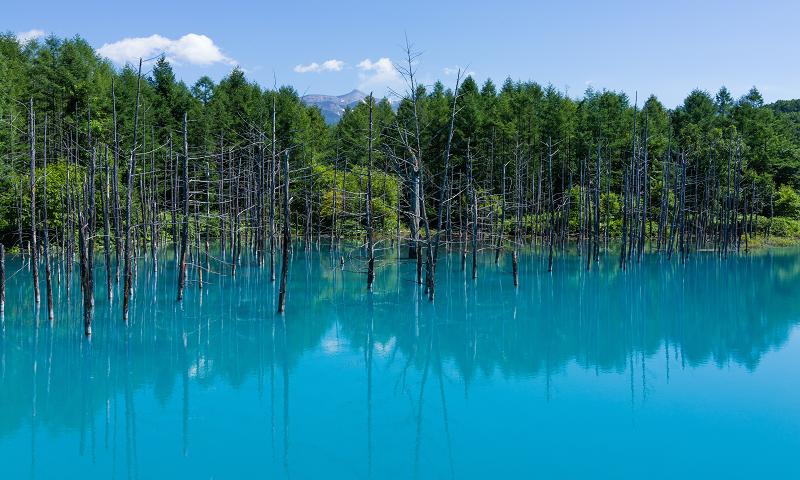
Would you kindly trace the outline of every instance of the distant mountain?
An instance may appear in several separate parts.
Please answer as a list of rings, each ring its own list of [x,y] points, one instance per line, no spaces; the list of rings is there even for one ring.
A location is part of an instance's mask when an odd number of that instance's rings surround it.
[[[368,96],[359,90],[354,90],[346,94],[337,96],[317,94],[304,95],[301,100],[304,104],[316,106],[320,109],[326,122],[330,124],[334,124],[338,122],[347,107],[352,107],[363,101]]]

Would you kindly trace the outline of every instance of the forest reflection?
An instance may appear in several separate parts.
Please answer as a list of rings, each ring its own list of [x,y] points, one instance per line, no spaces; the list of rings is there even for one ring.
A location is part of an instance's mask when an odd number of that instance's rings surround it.
[[[404,392],[410,371],[420,380],[411,396],[419,396],[419,423],[425,386],[444,403],[443,370],[467,392],[477,378],[549,378],[560,375],[569,364],[601,374],[631,372],[635,361],[665,356],[667,368],[691,368],[710,363],[722,367],[732,362],[754,371],[765,353],[784,344],[800,315],[800,255],[795,251],[765,253],[721,261],[712,254],[693,256],[684,267],[651,255],[623,274],[611,259],[587,272],[578,257],[560,257],[552,275],[546,272],[546,259],[532,252],[520,261],[520,288],[514,289],[508,263],[496,265],[489,254],[482,258],[478,280],[461,271],[458,254],[448,255],[439,268],[440,292],[435,304],[430,304],[414,282],[413,263],[393,261],[388,253],[380,264],[374,293],[366,293],[363,273],[350,269],[340,270],[337,254],[325,249],[307,251],[294,249],[286,316],[275,316],[276,287],[258,267],[242,266],[234,278],[220,276],[206,281],[202,291],[195,284],[182,304],[175,303],[175,261],[165,256],[157,272],[141,263],[129,326],[122,323],[116,298],[110,305],[101,290],[106,287],[98,280],[95,336],[88,342],[82,334],[79,288],[73,288],[70,296],[59,282],[55,324],[49,325],[43,312],[31,312],[27,306],[31,287],[22,281],[23,273],[9,278],[7,306],[0,339],[0,437],[12,435],[33,419],[53,431],[80,431],[81,449],[95,448],[83,433],[99,430],[108,444],[109,429],[93,423],[118,411],[126,425],[134,426],[136,392],[149,391],[164,406],[177,394],[182,400],[184,440],[188,437],[189,383],[209,388],[221,383],[235,389],[254,379],[260,395],[287,396],[293,371],[308,356],[359,353],[367,381],[367,421],[371,423],[373,366],[377,355],[388,362],[398,392]],[[272,436],[288,435],[289,399],[279,412],[271,402]],[[14,258],[10,270],[26,269]]]

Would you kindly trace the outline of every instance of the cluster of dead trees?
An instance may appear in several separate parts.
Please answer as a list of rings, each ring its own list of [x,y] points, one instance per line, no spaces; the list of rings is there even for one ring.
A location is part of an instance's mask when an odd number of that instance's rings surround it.
[[[277,249],[281,249],[277,312],[285,312],[292,241],[299,239],[306,249],[327,241],[341,266],[347,257],[366,276],[366,288],[372,290],[380,262],[413,260],[416,281],[431,301],[435,300],[437,264],[445,251],[457,250],[464,273],[470,260],[470,276],[477,279],[479,253],[490,252],[498,265],[503,254],[511,257],[513,285],[519,285],[519,252],[526,247],[546,257],[547,270],[552,272],[555,255],[569,251],[584,256],[587,270],[618,247],[620,269],[641,261],[647,251],[685,262],[690,252],[714,249],[721,257],[747,250],[758,225],[757,213],[772,205],[772,197],[744,181],[740,139],[733,137],[727,142],[728,155],[721,171],[719,160],[699,155],[691,146],[671,142],[663,158],[650,158],[648,117],[635,112],[630,148],[624,158],[610,158],[600,138],[589,154],[577,159],[569,141],[554,133],[538,139],[534,150],[530,139],[474,152],[468,137],[464,151],[454,156],[454,135],[462,106],[458,95],[462,74],[457,74],[442,151],[432,160],[419,105],[416,58],[409,47],[404,65],[397,68],[408,84],[403,103],[410,113],[387,125],[375,125],[373,114],[376,103],[371,93],[364,102],[369,115],[365,134],[366,168],[348,168],[348,160],[338,154],[323,160],[307,154],[302,143],[280,144],[276,137],[277,104],[273,98],[269,128],[251,124],[238,138],[229,139],[221,132],[207,132],[202,145],[193,145],[188,131],[193,119],[183,111],[181,130],[155,133],[159,126],[140,122],[142,67],[139,61],[131,139],[126,149],[121,145],[117,116],[118,100],[112,84],[113,130],[110,143],[92,137],[92,110],[85,111],[86,127],[36,115],[33,99],[28,100],[28,192],[19,195],[21,207],[27,200],[27,232],[20,211],[18,246],[32,273],[36,306],[40,305],[39,268],[44,267],[48,318],[53,321],[53,282],[64,281],[68,292],[77,255],[86,336],[91,335],[94,305],[95,254],[102,250],[107,298],[112,301],[122,282],[121,318],[127,322],[138,269],[175,264],[178,302],[184,299],[188,284],[200,289],[217,275],[235,275],[242,262],[265,270],[273,282],[277,280]],[[375,209],[379,200],[395,209],[395,232],[376,228],[376,222],[386,220]],[[59,191],[48,190],[48,162],[62,164],[64,177]],[[0,244],[0,312],[4,306],[5,252]],[[397,197],[391,202],[385,185],[389,178],[398,183]],[[58,226],[48,223],[52,204],[58,204]],[[348,188],[348,176],[358,176],[358,191]],[[333,171],[333,184],[323,182],[322,173]],[[375,196],[375,187],[383,181],[382,199]],[[393,138],[376,146],[378,134]],[[345,225],[358,226],[353,232],[344,231]],[[378,152],[384,165],[374,164]]]

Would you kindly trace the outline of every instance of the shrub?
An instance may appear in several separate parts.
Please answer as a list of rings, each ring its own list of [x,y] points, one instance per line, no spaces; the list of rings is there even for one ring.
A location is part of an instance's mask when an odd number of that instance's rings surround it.
[[[776,216],[785,217],[792,219],[800,219],[800,196],[793,188],[788,185],[782,185],[779,189],[776,196],[774,204],[774,212]]]

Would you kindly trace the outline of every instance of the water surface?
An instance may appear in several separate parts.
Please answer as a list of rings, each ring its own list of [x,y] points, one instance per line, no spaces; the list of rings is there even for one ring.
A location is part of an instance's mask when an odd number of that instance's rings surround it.
[[[520,288],[513,288],[509,258],[496,265],[492,254],[482,256],[477,281],[462,273],[458,254],[448,255],[439,263],[436,303],[430,304],[414,282],[414,264],[386,258],[380,262],[373,294],[366,293],[361,252],[348,250],[344,271],[327,248],[293,251],[286,316],[275,316],[277,289],[267,272],[245,259],[235,275],[208,275],[203,290],[191,282],[182,303],[176,303],[176,273],[173,258],[163,257],[155,274],[151,263],[140,260],[129,326],[122,323],[117,289],[112,304],[106,299],[104,266],[99,265],[96,280],[96,315],[91,343],[82,338],[80,293],[75,282],[68,297],[63,272],[56,268],[56,321],[49,326],[44,312],[35,313],[29,269],[17,258],[10,258],[6,312],[0,335],[0,478],[523,478],[719,478],[800,477],[800,389],[797,382],[800,371],[800,252],[787,250],[722,260],[710,254],[690,257],[685,267],[650,254],[623,274],[612,255],[587,272],[580,257],[559,257],[552,275],[546,272],[546,258],[531,253],[520,256]]]

